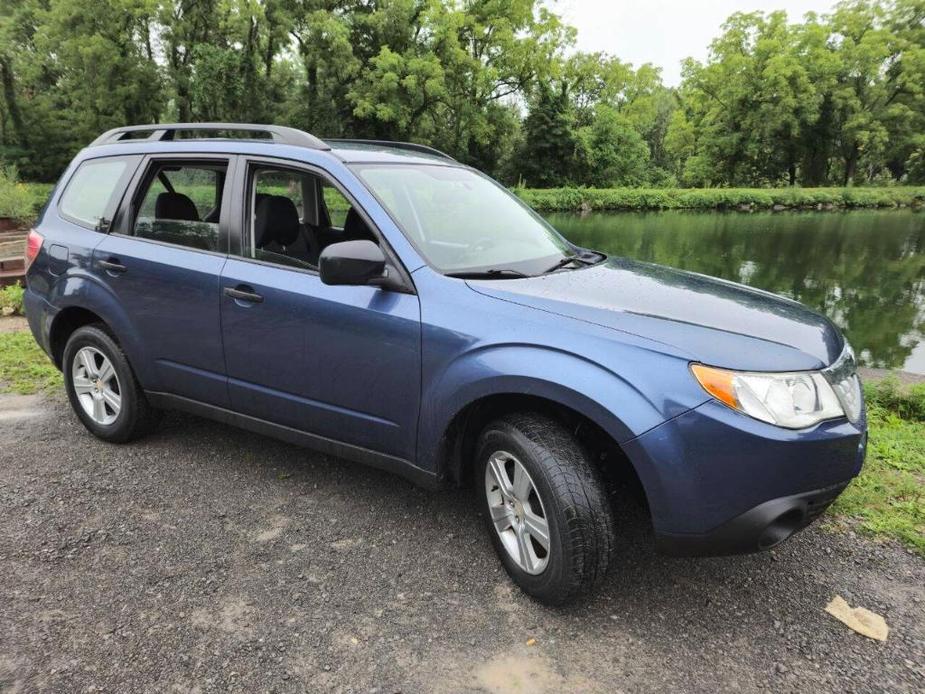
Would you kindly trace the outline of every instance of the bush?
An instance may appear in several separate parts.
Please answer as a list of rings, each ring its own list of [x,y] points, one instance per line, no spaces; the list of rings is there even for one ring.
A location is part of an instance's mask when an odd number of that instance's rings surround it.
[[[23,298],[24,290],[22,286],[15,284],[0,289],[0,315],[6,316],[13,315],[23,315]]]
[[[902,386],[896,378],[892,376],[882,380],[866,384],[864,388],[866,400],[869,406],[880,407],[896,414],[904,420],[919,421],[925,421],[925,383],[921,383],[910,386]]]
[[[0,167],[0,217],[19,219],[24,219],[33,216],[33,195],[24,183],[19,182],[16,168],[11,167]]]

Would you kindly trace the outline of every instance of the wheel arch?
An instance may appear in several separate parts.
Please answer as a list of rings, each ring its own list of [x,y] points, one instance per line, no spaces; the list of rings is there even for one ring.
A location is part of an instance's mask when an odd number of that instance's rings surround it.
[[[65,347],[70,336],[78,329],[84,326],[98,323],[106,325],[105,321],[97,314],[90,310],[81,306],[68,306],[57,313],[51,324],[49,335],[49,346],[53,361],[59,369],[63,368],[63,356]]]
[[[635,465],[615,438],[588,414],[552,398],[521,392],[498,392],[473,400],[457,412],[447,426],[438,449],[438,473],[447,485],[462,486],[471,483],[475,462],[475,451],[479,435],[490,422],[508,413],[521,412],[542,414],[558,422],[579,440],[591,460],[609,484],[627,487],[640,499],[648,512],[648,497]]]

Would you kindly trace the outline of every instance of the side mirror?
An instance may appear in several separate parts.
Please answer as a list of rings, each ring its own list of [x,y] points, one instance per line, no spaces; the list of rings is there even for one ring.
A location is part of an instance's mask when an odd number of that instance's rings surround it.
[[[328,246],[320,253],[319,265],[320,277],[323,283],[329,285],[356,285],[383,284],[387,277],[386,268],[386,259],[380,247],[370,240],[355,240],[335,243]]]

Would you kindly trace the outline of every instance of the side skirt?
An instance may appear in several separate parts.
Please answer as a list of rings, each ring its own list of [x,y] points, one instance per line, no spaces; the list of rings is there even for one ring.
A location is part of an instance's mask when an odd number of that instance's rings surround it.
[[[177,410],[223,423],[341,458],[397,474],[422,487],[436,490],[445,486],[436,474],[422,469],[408,460],[385,454],[258,418],[170,393],[144,391],[150,403],[155,408]]]

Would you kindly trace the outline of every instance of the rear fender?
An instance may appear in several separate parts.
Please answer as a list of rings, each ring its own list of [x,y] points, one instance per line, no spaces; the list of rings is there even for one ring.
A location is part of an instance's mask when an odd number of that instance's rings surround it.
[[[153,369],[149,368],[149,362],[144,344],[138,337],[138,332],[132,319],[109,287],[89,273],[81,270],[69,274],[56,282],[49,293],[48,302],[58,310],[49,327],[52,333],[55,328],[55,324],[69,307],[77,307],[87,310],[99,316],[114,335],[128,358],[139,381],[145,389],[157,390],[156,375]]]

